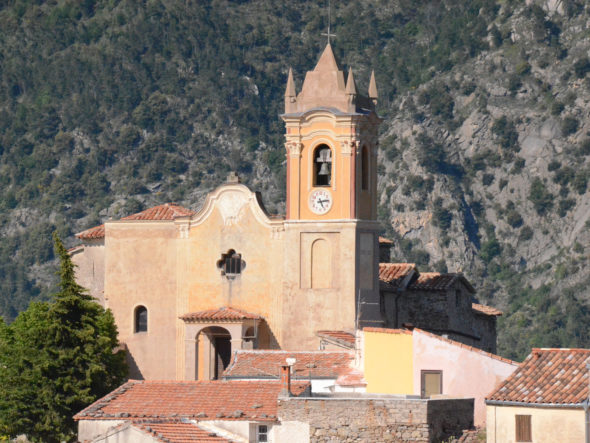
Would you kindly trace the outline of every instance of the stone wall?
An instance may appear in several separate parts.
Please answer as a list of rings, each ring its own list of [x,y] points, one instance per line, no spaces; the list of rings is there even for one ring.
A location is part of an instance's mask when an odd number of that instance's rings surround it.
[[[453,436],[460,436],[463,430],[472,426],[473,418],[473,399],[442,399],[438,400],[404,399],[397,397],[346,398],[330,397],[316,397],[312,398],[283,398],[278,401],[278,416],[281,421],[297,421],[309,424],[310,442],[365,442],[369,441],[392,442],[438,442]]]

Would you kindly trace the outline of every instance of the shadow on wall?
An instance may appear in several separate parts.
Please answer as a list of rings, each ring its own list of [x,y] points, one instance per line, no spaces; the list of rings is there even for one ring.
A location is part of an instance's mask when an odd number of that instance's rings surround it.
[[[126,360],[128,365],[129,371],[129,376],[128,374],[129,379],[138,380],[143,380],[144,378],[132,354],[127,349],[126,354]]]

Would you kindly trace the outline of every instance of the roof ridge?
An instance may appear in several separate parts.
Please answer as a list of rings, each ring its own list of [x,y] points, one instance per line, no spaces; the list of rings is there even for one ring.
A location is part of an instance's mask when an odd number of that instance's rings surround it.
[[[431,332],[416,327],[412,330],[421,332],[432,337],[456,346],[468,349],[468,350],[483,354],[488,357],[511,364],[520,365],[521,363],[515,361],[483,350],[470,345],[465,344],[455,340],[440,336]]]

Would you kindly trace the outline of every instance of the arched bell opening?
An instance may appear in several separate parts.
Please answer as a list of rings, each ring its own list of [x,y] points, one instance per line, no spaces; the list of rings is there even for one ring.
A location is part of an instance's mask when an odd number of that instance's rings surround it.
[[[332,161],[333,159],[332,152],[329,146],[325,144],[321,144],[315,148],[313,158],[313,177],[314,175],[313,185],[317,187],[327,186],[331,186],[332,178]]]
[[[197,334],[195,346],[196,346],[196,379],[201,380],[214,380],[219,379],[230,362],[232,349],[231,342],[231,335],[227,329],[216,326],[211,326],[203,329]]]

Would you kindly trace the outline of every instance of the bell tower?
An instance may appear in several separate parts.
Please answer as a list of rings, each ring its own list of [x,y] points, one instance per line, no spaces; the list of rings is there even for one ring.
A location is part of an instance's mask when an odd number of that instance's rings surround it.
[[[346,82],[332,51],[332,47],[328,43],[314,70],[307,73],[300,93],[296,94],[293,76],[290,69],[285,94],[285,112],[282,116],[286,126],[287,172],[287,220],[336,220],[349,219],[376,220],[377,212],[377,130],[381,120],[376,113],[377,90],[373,73],[371,77],[368,97],[358,93],[352,70],[349,70]]]
[[[297,94],[292,71],[289,71],[285,95],[285,113],[281,116],[286,126],[287,194],[285,229],[286,239],[283,317],[286,333],[283,348],[301,348],[301,336],[290,341],[287,331],[295,331],[303,327],[309,331],[332,329],[353,331],[357,327],[381,325],[378,278],[377,167],[378,127],[382,120],[376,113],[377,89],[373,72],[367,96],[359,94],[351,68],[346,79],[336,60],[329,42],[313,70],[307,72],[301,91]],[[315,342],[312,336],[303,347],[313,346]]]

